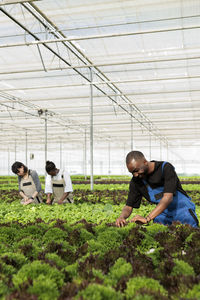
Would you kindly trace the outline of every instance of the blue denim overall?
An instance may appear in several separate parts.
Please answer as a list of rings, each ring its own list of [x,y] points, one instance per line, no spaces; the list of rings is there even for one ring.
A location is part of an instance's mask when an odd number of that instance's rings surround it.
[[[166,209],[159,215],[154,219],[154,223],[160,223],[166,225],[171,225],[173,221],[178,221],[182,223],[183,224],[189,224],[194,227],[198,227],[198,221],[197,216],[195,212],[195,204],[192,202],[190,197],[188,197],[176,189],[176,193],[173,197],[172,201]],[[162,198],[163,194],[164,186],[155,188],[153,190],[145,180],[143,180],[144,183],[147,188],[151,203],[158,204]],[[162,167],[162,172],[163,174],[163,169],[166,162],[163,162]]]

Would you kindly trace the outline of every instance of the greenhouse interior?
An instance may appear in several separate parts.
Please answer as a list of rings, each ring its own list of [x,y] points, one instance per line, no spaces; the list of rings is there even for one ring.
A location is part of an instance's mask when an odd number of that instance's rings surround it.
[[[0,299],[7,300],[62,300],[66,299],[83,300],[153,300],[200,299],[200,232],[198,226],[200,215],[200,65],[200,0],[0,0],[0,208]],[[159,168],[159,180],[156,173]],[[54,163],[47,166],[47,161]]]
[[[127,174],[125,163],[126,154],[132,150],[143,151],[148,159],[166,160],[172,162],[179,173],[198,174],[200,161],[198,153],[200,145],[199,138],[199,50],[200,42],[198,38],[199,31],[200,7],[199,1],[83,1],[47,1],[2,1],[0,22],[1,32],[0,58],[1,114],[1,175],[11,175],[10,165],[16,160],[22,160],[32,168],[37,169],[40,174],[44,174],[45,159],[55,160],[58,164],[65,165],[69,172],[75,174],[90,174],[92,161],[95,174]]]

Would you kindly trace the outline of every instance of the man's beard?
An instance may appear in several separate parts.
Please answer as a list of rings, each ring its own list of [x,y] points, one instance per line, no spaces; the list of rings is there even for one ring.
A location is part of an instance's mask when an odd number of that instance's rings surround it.
[[[138,173],[138,178],[143,179],[147,177],[148,173],[148,168],[146,165],[143,169],[143,173],[139,174]]]

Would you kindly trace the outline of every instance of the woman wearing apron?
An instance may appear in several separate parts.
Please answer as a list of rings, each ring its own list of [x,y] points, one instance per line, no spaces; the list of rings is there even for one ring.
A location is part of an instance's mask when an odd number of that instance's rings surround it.
[[[28,170],[28,169],[23,163],[16,161],[12,166],[12,172],[17,175],[18,175],[19,193],[22,198],[21,203],[21,204],[26,205],[32,203],[38,204],[42,202],[43,202],[41,195],[41,190],[42,192],[40,181],[37,172],[33,170]]]
[[[47,195],[47,199],[46,203],[49,204],[53,203],[52,204],[56,203],[60,204],[69,203],[73,203],[73,196],[72,192],[73,192],[71,179],[69,175],[65,170],[61,170],[57,169],[54,163],[50,161],[46,161],[46,170],[47,174],[45,182],[45,192]],[[52,193],[54,197],[53,201],[51,201],[51,197]]]

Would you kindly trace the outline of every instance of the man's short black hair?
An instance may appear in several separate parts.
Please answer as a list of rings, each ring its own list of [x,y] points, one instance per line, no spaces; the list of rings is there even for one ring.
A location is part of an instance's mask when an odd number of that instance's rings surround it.
[[[145,158],[143,153],[139,151],[132,151],[128,153],[126,157],[126,164],[128,164],[133,160],[137,161],[138,160],[143,159]]]
[[[51,161],[46,161],[46,171],[47,173],[51,172],[51,171],[56,169],[56,168],[55,164]]]
[[[27,173],[28,171],[27,165],[26,167],[22,162],[17,161],[14,163],[13,164],[11,168],[13,173],[16,174],[17,174],[19,170],[17,169],[20,169],[23,165],[24,169],[24,173]]]

